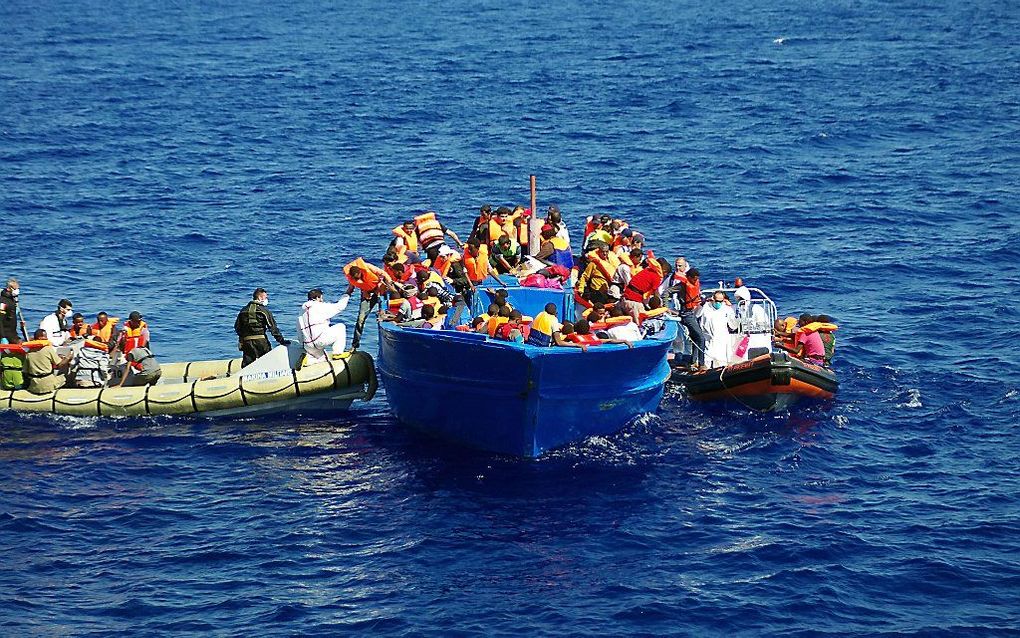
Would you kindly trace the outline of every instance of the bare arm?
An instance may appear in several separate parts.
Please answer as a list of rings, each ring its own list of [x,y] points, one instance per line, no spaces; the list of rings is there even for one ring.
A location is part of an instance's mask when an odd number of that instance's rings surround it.
[[[576,343],[565,340],[561,332],[557,331],[553,335],[556,346],[569,347],[574,347],[579,348],[586,353],[587,345],[585,344]]]

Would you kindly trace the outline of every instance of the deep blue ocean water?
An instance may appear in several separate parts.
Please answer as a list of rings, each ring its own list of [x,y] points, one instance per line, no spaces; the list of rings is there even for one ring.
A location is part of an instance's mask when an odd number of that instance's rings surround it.
[[[380,256],[394,223],[428,207],[463,234],[479,204],[525,203],[528,173],[538,174],[540,207],[558,202],[576,235],[586,214],[608,212],[629,218],[661,256],[686,255],[711,281],[739,276],[772,292],[783,313],[827,312],[841,324],[836,368],[843,382],[836,403],[767,416],[693,404],[671,389],[659,410],[621,431],[526,462],[468,452],[407,432],[388,415],[384,396],[333,419],[104,421],[0,415],[0,635],[158,634],[275,635],[1020,635],[1020,205],[1020,7],[1014,2],[623,3],[423,2],[369,3],[108,3],[0,2],[0,217],[5,238],[0,275],[18,275],[27,317],[34,324],[65,295],[86,313],[144,311],[163,360],[233,356],[232,318],[256,285],[268,288],[286,333],[308,287],[341,290],[339,266],[355,255]]]

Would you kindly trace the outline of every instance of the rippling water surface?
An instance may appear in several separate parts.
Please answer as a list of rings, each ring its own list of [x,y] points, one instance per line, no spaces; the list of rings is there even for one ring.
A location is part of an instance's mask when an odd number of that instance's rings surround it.
[[[1016,305],[1020,294],[1020,92],[1020,14],[1015,3],[832,2],[754,3],[466,3],[161,3],[13,2],[0,4],[0,213],[5,233],[3,272],[19,275],[28,320],[35,323],[64,295],[85,313],[144,311],[163,359],[230,357],[233,316],[256,285],[268,287],[286,332],[308,287],[339,291],[339,265],[356,254],[380,255],[394,223],[427,206],[464,234],[478,205],[525,202],[529,172],[539,175],[539,204],[559,203],[576,234],[586,214],[608,212],[628,217],[662,256],[687,255],[711,281],[738,275],[771,291],[784,313],[827,312],[840,323],[837,369],[843,383],[836,403],[767,417],[693,404],[671,389],[659,410],[611,437],[589,440],[532,463],[477,454],[408,433],[388,416],[384,397],[332,419],[103,421],[0,415],[0,626],[3,635],[150,634],[168,631],[246,635],[375,633],[405,635],[1004,635],[1020,633],[1020,364]]]

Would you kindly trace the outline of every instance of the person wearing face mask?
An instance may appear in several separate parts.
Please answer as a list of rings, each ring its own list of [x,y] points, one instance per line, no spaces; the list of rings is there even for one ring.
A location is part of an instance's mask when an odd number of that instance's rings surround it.
[[[12,338],[18,336],[19,320],[22,338],[27,340],[27,328],[24,320],[20,318],[19,305],[19,284],[15,278],[9,278],[6,286],[0,293],[0,339],[9,342],[13,342]]]
[[[71,301],[67,299],[61,299],[55,312],[45,317],[39,324],[39,329],[44,330],[51,345],[55,347],[60,347],[70,339],[69,327],[67,323],[67,317],[73,312],[73,305]]]
[[[243,353],[242,367],[245,367],[260,357],[270,352],[272,348],[266,335],[268,330],[280,345],[289,345],[290,341],[284,338],[279,329],[272,314],[268,309],[269,300],[267,290],[258,287],[252,294],[252,299],[239,313],[235,321],[234,329],[239,339],[239,350]]]
[[[725,293],[721,291],[714,291],[711,302],[705,305],[702,311],[701,322],[706,337],[705,354],[706,366],[711,368],[728,366],[732,347],[731,332],[735,332],[738,328],[738,324],[732,310]]]

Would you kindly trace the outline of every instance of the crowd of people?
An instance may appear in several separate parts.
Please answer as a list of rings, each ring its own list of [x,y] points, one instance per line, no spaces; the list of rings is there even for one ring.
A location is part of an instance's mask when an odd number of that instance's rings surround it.
[[[692,371],[728,365],[782,348],[810,363],[827,366],[833,356],[835,326],[825,315],[771,321],[767,308],[739,280],[735,282],[732,301],[724,290],[702,291],[700,273],[681,256],[671,264],[647,249],[645,237],[626,221],[606,214],[586,217],[580,252],[576,257],[559,207],[550,205],[543,220],[521,205],[493,207],[488,204],[481,206],[465,241],[429,210],[397,225],[379,267],[359,257],[343,267],[348,289],[334,302],[327,302],[321,289],[310,290],[295,323],[307,365],[325,360],[328,350],[337,357],[346,349],[346,325],[331,320],[346,309],[355,290],[359,290],[362,319],[377,300],[384,299],[379,318],[410,329],[475,331],[493,339],[544,347],[587,348],[608,343],[631,345],[663,330],[668,320],[683,326],[674,349]],[[12,278],[0,295],[0,342],[25,348],[0,348],[4,389],[24,388],[42,395],[65,385],[82,388],[156,383],[162,373],[149,346],[149,331],[141,314],[134,310],[124,324],[102,311],[91,324],[63,298],[29,338],[18,304],[18,282]],[[238,314],[234,325],[244,368],[272,350],[269,335],[280,345],[289,345],[268,308],[269,294],[259,287]],[[514,275],[523,285],[560,289],[572,287],[577,316],[565,317],[559,305],[551,303],[531,318],[514,307],[505,289],[481,288],[488,279],[503,285],[500,275]],[[486,310],[471,318],[469,311],[477,295],[485,295]],[[72,345],[60,356],[57,348]]]
[[[406,328],[453,329],[487,333],[488,337],[545,346],[580,347],[622,341],[630,344],[660,330],[665,320],[682,324],[680,350],[689,352],[691,370],[723,366],[783,347],[810,362],[828,363],[831,357],[817,358],[813,331],[834,344],[829,324],[815,330],[810,322],[781,334],[775,334],[765,305],[738,282],[731,301],[724,290],[702,292],[699,272],[681,256],[671,265],[647,249],[646,238],[625,220],[603,214],[586,217],[580,252],[575,259],[568,230],[557,205],[549,206],[544,219],[533,218],[532,212],[520,205],[493,207],[488,204],[481,206],[466,241],[440,221],[434,211],[425,212],[394,227],[381,267],[372,266],[360,258],[344,269],[352,286],[362,289],[362,299],[379,294],[388,300],[381,317]],[[581,321],[557,315],[557,308],[546,309],[535,317],[517,316],[504,294],[480,287],[489,276],[501,284],[500,275],[513,275],[525,285],[560,288],[572,286]],[[489,309],[468,321],[464,312],[477,294],[488,294]],[[369,271],[370,277],[351,276],[355,273]]]
[[[68,299],[59,300],[53,313],[46,315],[29,337],[28,327],[20,308],[20,286],[16,278],[9,278],[0,296],[0,388],[7,390],[25,389],[35,394],[47,394],[62,387],[90,388],[153,385],[161,378],[162,370],[150,348],[148,327],[141,313],[132,310],[125,323],[105,312],[98,312],[93,323],[87,322],[83,314],[74,312],[73,303]]]

